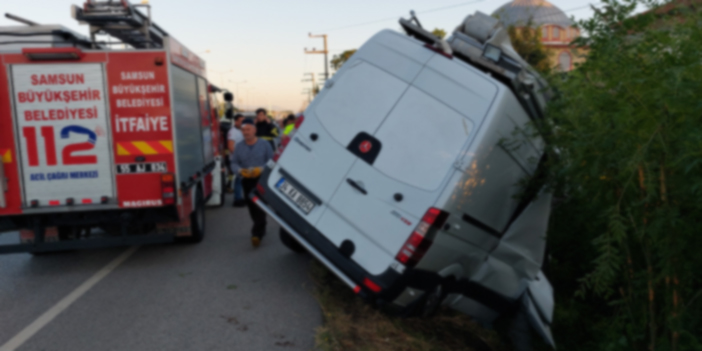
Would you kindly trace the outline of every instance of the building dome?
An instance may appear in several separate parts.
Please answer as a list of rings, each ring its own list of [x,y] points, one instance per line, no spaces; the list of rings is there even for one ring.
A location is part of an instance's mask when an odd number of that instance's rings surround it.
[[[524,26],[531,20],[532,24],[538,26],[551,24],[565,27],[569,27],[575,24],[564,12],[546,0],[515,0],[504,5],[495,11],[492,15],[496,17],[506,26]]]

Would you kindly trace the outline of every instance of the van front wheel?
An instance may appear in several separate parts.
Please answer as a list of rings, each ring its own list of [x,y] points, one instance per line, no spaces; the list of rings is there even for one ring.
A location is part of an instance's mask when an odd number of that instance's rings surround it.
[[[289,249],[297,253],[301,253],[305,251],[305,249],[302,245],[297,242],[297,240],[292,237],[290,233],[288,233],[285,229],[281,228],[280,229],[279,234],[281,242]]]

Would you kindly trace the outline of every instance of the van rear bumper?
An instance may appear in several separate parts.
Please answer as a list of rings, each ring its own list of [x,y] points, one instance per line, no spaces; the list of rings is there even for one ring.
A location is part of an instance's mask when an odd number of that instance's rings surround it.
[[[372,275],[351,259],[342,254],[340,250],[319,231],[276,195],[275,191],[267,185],[272,169],[267,167],[262,174],[259,183],[262,193],[258,190],[254,190],[254,202],[294,237],[301,245],[359,295],[374,300],[380,304],[392,302],[409,287],[425,290],[429,290],[439,284],[441,279],[437,274],[414,269],[405,269],[402,274],[390,267],[384,272],[378,275]],[[380,292],[375,292],[363,283],[367,278],[382,288]]]
[[[343,272],[334,266],[326,257],[307,241],[293,228],[289,224],[263,203],[260,197],[254,197],[253,201],[270,216],[274,219],[309,252],[322,263],[340,279],[352,289],[356,290],[360,288],[354,281]]]

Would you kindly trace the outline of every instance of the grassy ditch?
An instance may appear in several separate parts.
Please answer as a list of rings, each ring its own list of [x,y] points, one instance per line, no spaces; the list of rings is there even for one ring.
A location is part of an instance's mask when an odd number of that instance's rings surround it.
[[[374,308],[355,295],[352,291],[316,261],[312,269],[312,274],[316,287],[315,292],[323,312],[325,325],[317,329],[316,343],[319,349],[326,351],[356,350],[371,351],[375,350],[392,351],[504,351],[510,350],[500,340],[496,332],[485,330],[468,317],[446,309],[440,311],[436,316],[427,319],[413,318],[402,319],[390,317]]]

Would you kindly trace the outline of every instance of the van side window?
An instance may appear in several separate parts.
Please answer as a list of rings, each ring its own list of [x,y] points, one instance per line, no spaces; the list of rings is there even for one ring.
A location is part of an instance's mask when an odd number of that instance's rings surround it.
[[[407,88],[407,84],[382,70],[365,62],[362,62],[344,73],[327,92],[315,110],[319,120],[324,127],[338,143],[345,147],[361,132],[373,134],[383,121],[394,105]]]

